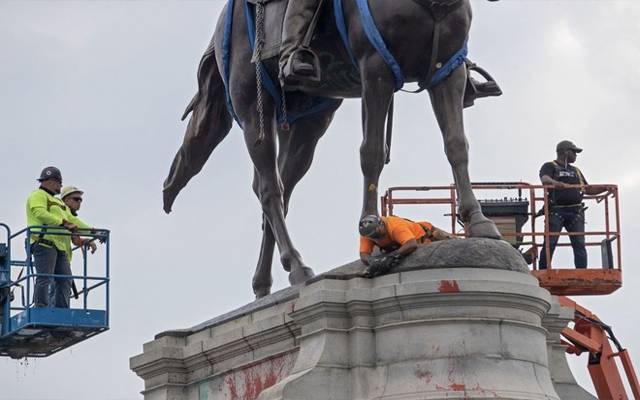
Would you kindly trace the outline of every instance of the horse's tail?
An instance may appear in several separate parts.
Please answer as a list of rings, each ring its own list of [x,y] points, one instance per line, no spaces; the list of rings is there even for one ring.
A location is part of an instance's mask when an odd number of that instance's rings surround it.
[[[182,121],[191,114],[182,145],[175,156],[163,188],[163,205],[165,212],[169,213],[178,194],[187,184],[192,177],[198,174],[216,146],[226,137],[232,126],[232,119],[226,107],[223,81],[215,58],[214,40],[212,40],[201,60],[198,71],[198,91],[190,102],[182,117]]]

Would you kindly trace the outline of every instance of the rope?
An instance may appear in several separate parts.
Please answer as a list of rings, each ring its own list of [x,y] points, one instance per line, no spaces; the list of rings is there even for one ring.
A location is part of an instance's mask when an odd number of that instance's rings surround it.
[[[262,69],[262,63],[261,58],[264,41],[264,9],[265,5],[261,0],[256,3],[256,36],[255,40],[256,72],[257,107],[259,122],[259,135],[256,144],[263,142],[265,138],[264,117],[264,107]]]
[[[286,93],[284,87],[284,85],[281,85],[281,122],[281,129],[286,132],[290,130],[290,124],[289,119],[287,114],[286,97]]]

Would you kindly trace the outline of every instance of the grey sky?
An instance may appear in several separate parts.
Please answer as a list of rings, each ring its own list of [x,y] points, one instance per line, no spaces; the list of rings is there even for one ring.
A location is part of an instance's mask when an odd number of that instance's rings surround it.
[[[142,382],[128,368],[128,357],[142,352],[142,344],[162,330],[189,327],[253,300],[250,282],[260,246],[260,207],[250,188],[252,168],[239,130],[236,126],[199,175],[179,197],[170,217],[161,211],[161,186],[186,126],[178,120],[196,89],[195,72],[224,1],[205,2],[0,2],[0,219],[16,229],[24,226],[24,201],[42,167],[52,164],[61,167],[65,181],[87,191],[81,215],[88,223],[113,230],[111,331],[46,359],[28,361],[0,360],[0,399],[139,399]],[[554,145],[567,137],[585,149],[576,162],[592,183],[619,183],[622,195],[624,288],[611,296],[579,300],[609,322],[640,365],[640,329],[633,304],[638,304],[638,257],[633,246],[640,238],[640,170],[637,159],[640,86],[640,4],[636,1],[507,0],[496,3],[474,1],[475,18],[470,41],[471,58],[492,72],[506,93],[499,99],[482,100],[465,114],[471,150],[471,173],[474,181],[536,180],[540,165],[554,157]],[[361,177],[358,156],[361,135],[359,101],[347,101],[318,147],[315,163],[294,194],[288,222],[294,240],[306,261],[318,273],[357,258],[356,225],[361,205]],[[447,184],[452,180],[427,96],[398,95],[392,162],[383,173],[381,186]],[[589,386],[585,356],[571,363],[581,383]],[[287,277],[276,262],[274,290],[287,286]]]

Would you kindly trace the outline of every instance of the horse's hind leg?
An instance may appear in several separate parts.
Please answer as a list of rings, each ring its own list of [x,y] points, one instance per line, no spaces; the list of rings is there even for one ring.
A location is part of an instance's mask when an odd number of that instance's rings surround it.
[[[444,139],[445,151],[452,168],[455,182],[460,200],[460,206],[459,211],[466,225],[468,236],[473,237],[483,237],[501,239],[500,234],[494,223],[483,215],[479,204],[472,191],[468,168],[468,143],[464,132],[463,115],[463,99],[467,76],[464,66],[460,66],[442,83],[429,90],[434,111]]]
[[[293,124],[290,132],[280,132],[279,139],[278,166],[283,188],[283,194],[284,212],[286,216],[291,195],[296,185],[306,173],[311,165],[318,140],[322,137],[333,118],[334,113],[340,103],[337,103],[335,107],[300,120]],[[268,222],[263,216],[263,236],[259,259],[253,280],[253,290],[258,298],[269,294],[272,282],[271,271],[275,239]],[[254,191],[258,194],[259,185],[257,173],[254,179]]]
[[[282,265],[286,270],[290,270],[289,280],[292,285],[301,284],[314,275],[312,270],[305,266],[299,253],[294,247],[286,227],[283,188],[278,171],[276,158],[275,123],[265,123],[265,136],[262,141],[258,141],[258,129],[257,112],[254,105],[245,109],[247,118],[243,120],[245,128],[244,132],[246,144],[255,168],[257,186],[256,191],[261,204],[263,213],[266,217],[279,249]],[[271,114],[270,110],[265,107],[265,115]]]

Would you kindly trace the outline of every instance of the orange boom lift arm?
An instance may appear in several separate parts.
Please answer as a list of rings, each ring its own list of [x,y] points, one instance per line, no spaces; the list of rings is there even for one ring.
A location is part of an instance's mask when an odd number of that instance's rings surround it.
[[[628,399],[619,370],[615,362],[615,357],[619,357],[635,399],[640,399],[640,385],[627,350],[623,348],[613,333],[612,328],[603,322],[592,312],[566,297],[559,297],[560,304],[575,309],[574,328],[564,328],[562,334],[568,343],[567,353],[579,355],[585,351],[589,352],[589,360],[588,369],[599,399]],[[615,345],[617,352],[613,352],[610,341]]]

